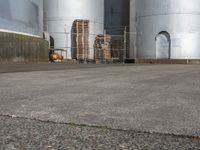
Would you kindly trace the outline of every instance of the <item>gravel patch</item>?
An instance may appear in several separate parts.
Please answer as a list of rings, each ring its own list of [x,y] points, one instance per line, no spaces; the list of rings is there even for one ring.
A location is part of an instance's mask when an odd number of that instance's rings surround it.
[[[64,150],[95,150],[93,149],[102,150],[113,150],[165,150],[200,150],[200,139],[196,138],[180,136],[161,134],[151,133],[147,133],[131,131],[115,130],[98,127],[92,127],[76,125],[54,123],[52,122],[44,122],[40,121],[21,118],[14,118],[6,116],[0,116],[0,150]]]

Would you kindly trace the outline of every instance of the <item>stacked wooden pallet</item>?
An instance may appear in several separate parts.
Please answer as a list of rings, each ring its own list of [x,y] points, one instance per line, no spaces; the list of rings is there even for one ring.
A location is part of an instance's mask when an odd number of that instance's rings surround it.
[[[83,60],[88,59],[89,55],[89,20],[75,20],[73,24],[73,46],[74,52],[73,50],[74,58],[74,59],[81,60]]]
[[[111,49],[110,44],[111,40],[111,36],[107,35],[98,35],[95,40],[95,57],[96,61],[101,61],[110,60],[111,58]]]

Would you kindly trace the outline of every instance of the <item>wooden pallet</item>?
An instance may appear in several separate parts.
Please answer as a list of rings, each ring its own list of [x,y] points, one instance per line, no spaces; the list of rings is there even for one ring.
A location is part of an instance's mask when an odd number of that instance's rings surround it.
[[[111,58],[111,51],[110,46],[111,36],[107,35],[98,35],[95,40],[95,45],[94,43],[95,47],[94,45],[95,49],[95,59],[99,61],[104,60],[110,60]]]
[[[89,20],[75,20],[73,24],[73,50],[74,48],[73,53],[73,58],[79,60],[83,60],[88,59],[89,55]]]

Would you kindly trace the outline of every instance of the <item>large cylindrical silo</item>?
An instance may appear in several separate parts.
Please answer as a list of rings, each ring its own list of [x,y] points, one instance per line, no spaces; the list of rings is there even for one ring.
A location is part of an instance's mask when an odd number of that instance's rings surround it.
[[[43,0],[0,0],[0,31],[15,32],[25,34],[40,36],[42,36],[43,30]]]
[[[147,59],[200,59],[200,49],[199,51],[200,43],[200,1],[198,0],[144,0],[131,0],[131,22],[130,24],[131,28],[131,32],[137,32],[137,38],[132,37],[130,42],[134,43],[135,40],[137,49],[135,53],[138,58]]]
[[[48,62],[48,42],[43,39],[43,0],[0,0],[0,57],[0,63],[4,63],[35,62]]]
[[[44,9],[47,22],[48,31],[53,38],[54,40],[54,47],[57,48],[61,48],[67,51],[65,56],[69,59],[72,58],[72,37],[71,39],[72,28],[73,22],[78,19],[89,20],[89,38],[90,42],[89,47],[90,47],[89,58],[92,59],[94,58],[94,51],[93,47],[94,43],[94,40],[97,34],[103,34],[104,24],[104,0],[50,0],[44,0]]]
[[[119,35],[124,34],[124,30],[126,26],[128,29],[129,23],[129,14],[130,4],[130,0],[105,0],[105,20],[105,28],[107,33],[113,35]]]

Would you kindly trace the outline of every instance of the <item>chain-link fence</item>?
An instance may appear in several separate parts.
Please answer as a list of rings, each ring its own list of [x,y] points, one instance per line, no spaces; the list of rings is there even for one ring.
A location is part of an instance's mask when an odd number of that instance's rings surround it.
[[[127,61],[128,60],[133,58],[133,49],[135,49],[131,46],[135,44],[130,44],[130,34],[131,33],[127,32],[123,35],[106,35],[108,34],[100,35],[96,34],[96,35],[87,34],[83,35],[74,33],[73,34],[69,33],[62,33],[64,34],[54,33],[54,34],[58,35],[55,37],[61,37],[64,42],[61,42],[60,45],[56,44],[57,45],[50,44],[53,46],[50,48],[55,48],[64,49],[66,53],[63,53],[65,59],[72,59],[88,61],[107,62],[117,62],[122,63]],[[62,44],[66,43],[66,45]]]
[[[78,25],[77,24],[74,26],[79,26],[79,29],[74,27],[72,28],[71,33],[63,32],[55,32],[51,33],[52,37],[54,37],[55,42],[54,40],[55,45],[50,44],[56,48],[64,49],[66,51],[63,54],[64,59],[74,59],[79,61],[80,62],[88,62],[90,61],[100,63],[124,63],[130,60],[134,59],[135,51],[136,35],[135,33],[127,32],[125,27],[124,32],[121,34],[106,34],[106,30],[105,29],[104,34],[96,34],[90,33],[86,24]]]
[[[151,34],[150,36],[146,33],[132,32],[126,31],[126,28],[124,28],[124,32],[121,34],[108,34],[104,30],[104,34],[98,35],[100,34],[93,34],[89,32],[81,33],[83,32],[77,33],[68,33],[62,32],[64,33],[53,33],[58,40],[63,42],[57,43],[56,48],[61,48],[66,50],[64,58],[80,60],[78,61],[82,62],[86,62],[90,61],[100,63],[121,63],[132,62],[141,60],[146,59],[158,59],[156,60],[165,59],[198,59],[198,51],[195,46],[189,51],[191,43],[200,37],[200,33],[179,33],[181,34],[173,33],[169,36],[171,37],[167,37],[166,33],[161,32],[155,35],[154,38]]]
[[[137,56],[136,49],[136,42],[137,34],[134,32],[127,32],[125,27],[124,32],[125,33],[119,34],[110,34],[98,35],[96,38],[94,46],[95,56],[94,54],[94,59],[96,62],[107,63],[119,63],[134,62],[135,58],[136,54]]]

